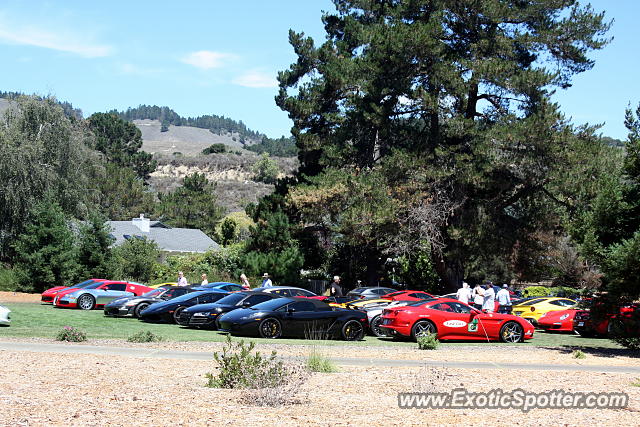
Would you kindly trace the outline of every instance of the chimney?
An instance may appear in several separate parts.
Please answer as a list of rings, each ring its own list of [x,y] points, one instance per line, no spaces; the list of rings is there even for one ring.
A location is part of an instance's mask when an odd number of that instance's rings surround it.
[[[150,221],[149,219],[144,217],[144,214],[140,214],[140,218],[133,218],[132,221],[132,225],[136,226],[141,232],[148,233],[150,232]]]

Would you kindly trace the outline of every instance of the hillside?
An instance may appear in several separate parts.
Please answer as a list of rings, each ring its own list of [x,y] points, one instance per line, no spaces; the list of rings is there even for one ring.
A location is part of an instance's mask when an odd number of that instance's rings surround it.
[[[234,150],[242,150],[243,146],[240,142],[237,134],[227,134],[221,135],[215,134],[206,129],[199,128],[188,126],[176,126],[172,125],[168,126],[168,130],[164,132],[161,131],[161,122],[157,120],[134,120],[133,123],[141,130],[143,141],[143,150],[154,154],[172,154],[178,152],[186,156],[199,155],[204,148],[216,143],[222,143]]]

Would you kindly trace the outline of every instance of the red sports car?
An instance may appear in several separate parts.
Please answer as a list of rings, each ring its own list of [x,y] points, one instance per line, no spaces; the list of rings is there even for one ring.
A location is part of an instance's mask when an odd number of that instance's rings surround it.
[[[58,286],[48,289],[41,294],[41,303],[53,303],[54,298],[58,295],[60,291],[64,290],[77,289],[83,288],[92,284],[96,282],[101,282],[107,279],[97,279],[93,278],[71,286]]]
[[[58,307],[91,309],[102,306],[116,297],[125,296],[139,296],[153,289],[138,283],[122,281],[105,280],[101,282],[97,282],[80,289],[71,289],[62,291],[54,298],[54,306]],[[90,308],[86,308],[80,301],[92,301]]]
[[[566,309],[568,310],[550,311],[545,314],[538,319],[538,327],[548,332],[574,332],[573,323],[575,315],[578,310],[574,309]]]
[[[423,291],[418,291],[406,290],[404,291],[400,291],[394,292],[384,295],[379,298],[383,299],[387,299],[391,301],[421,301],[427,299],[432,299],[436,297]]]
[[[509,314],[485,313],[477,310],[457,300],[448,298],[440,298],[411,303],[405,306],[390,308],[383,310],[381,327],[386,329],[392,335],[416,338],[422,336],[435,333],[440,340],[463,340],[519,342],[533,337],[534,327],[525,319]]]
[[[615,308],[605,308],[603,304],[596,304],[595,309],[597,313],[594,317],[592,310],[576,310],[575,317],[573,323],[574,330],[584,337],[603,336],[608,336],[616,334],[634,335],[636,336],[640,335],[640,304],[634,304],[626,305]]]

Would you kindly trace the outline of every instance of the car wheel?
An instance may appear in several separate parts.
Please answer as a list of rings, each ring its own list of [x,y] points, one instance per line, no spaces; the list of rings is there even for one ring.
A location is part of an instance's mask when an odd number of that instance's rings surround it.
[[[348,320],[343,326],[341,332],[343,339],[349,341],[358,341],[362,339],[364,335],[364,328],[361,322],[354,320]]]
[[[263,320],[259,325],[259,333],[262,338],[267,338],[272,339],[279,338],[282,334],[282,328],[281,324],[279,320],[274,318],[268,318]]]
[[[502,326],[500,330],[500,337],[501,341],[506,342],[515,343],[524,341],[524,330],[522,326],[518,323],[513,321],[509,321]]]
[[[134,317],[139,318],[140,318],[141,312],[147,308],[150,304],[145,302],[142,302],[135,307],[134,312]]]
[[[95,298],[92,296],[88,294],[82,294],[77,300],[77,306],[82,309],[85,310],[92,310],[95,306]]]
[[[377,315],[371,320],[370,324],[370,328],[372,333],[377,337],[388,337],[388,335],[385,329],[379,326],[382,322],[382,317],[381,315]]]
[[[180,319],[180,315],[182,312],[186,307],[181,306],[181,307],[176,308],[176,309],[173,314],[173,317],[176,324],[180,324],[181,326]]]
[[[437,329],[435,325],[431,321],[427,320],[422,320],[417,322],[416,322],[412,328],[411,332],[411,336],[415,339],[419,337],[433,334],[437,334]]]

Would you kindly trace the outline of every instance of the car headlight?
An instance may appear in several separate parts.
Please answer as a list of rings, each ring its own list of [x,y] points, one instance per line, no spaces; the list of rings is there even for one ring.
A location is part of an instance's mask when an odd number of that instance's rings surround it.
[[[193,314],[193,317],[204,317],[209,316],[210,312],[197,312]]]
[[[562,314],[564,315],[560,316],[560,320],[564,320],[568,318],[569,316],[569,314]]]

